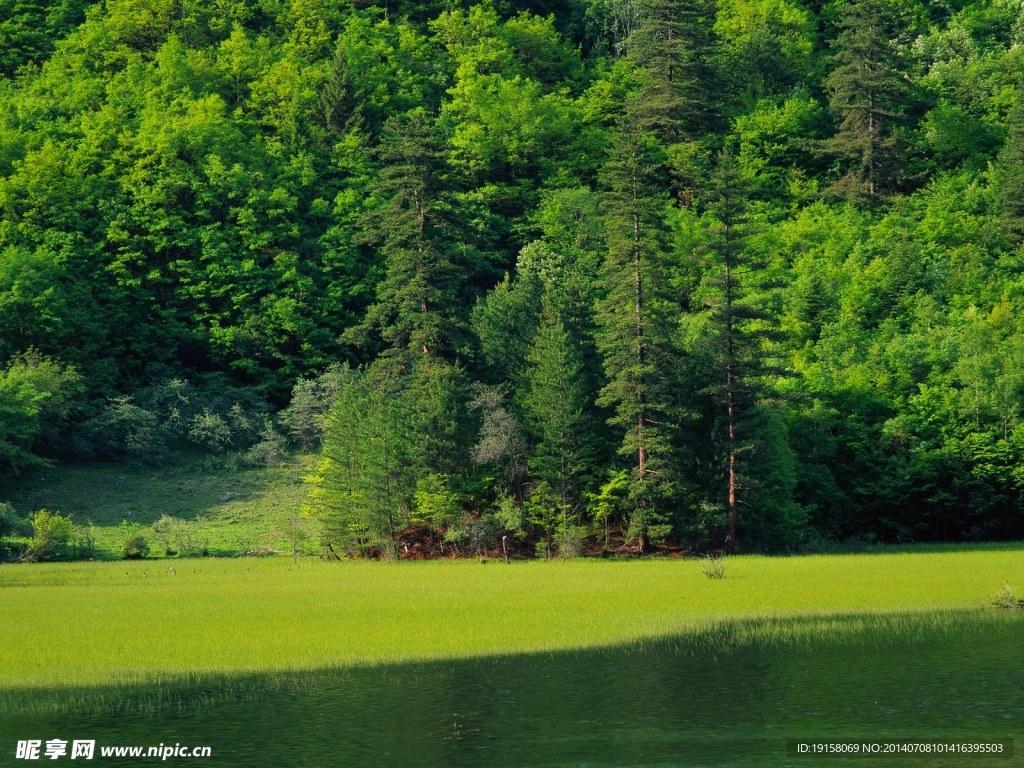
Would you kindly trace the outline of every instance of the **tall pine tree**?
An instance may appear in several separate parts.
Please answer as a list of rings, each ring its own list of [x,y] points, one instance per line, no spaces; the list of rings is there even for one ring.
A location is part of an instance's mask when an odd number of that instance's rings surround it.
[[[582,495],[582,479],[590,468],[590,443],[593,438],[587,426],[587,386],[578,341],[574,339],[563,321],[550,291],[545,295],[540,324],[529,353],[526,374],[526,390],[522,398],[528,426],[535,442],[534,449],[529,461],[531,476],[550,485],[559,497],[563,509],[569,509],[578,503]]]
[[[902,30],[890,4],[880,0],[855,0],[839,6],[838,34],[833,44],[835,68],[825,81],[831,108],[839,120],[837,132],[826,144],[826,150],[841,160],[845,170],[843,177],[833,185],[833,192],[848,199],[873,204],[887,191],[895,187],[903,163],[896,128],[904,118],[911,91],[895,42]]]
[[[398,360],[403,371],[415,356],[431,356],[452,359],[463,338],[464,328],[460,319],[459,274],[450,254],[452,243],[442,211],[444,152],[432,120],[424,110],[417,109],[404,116],[391,118],[385,125],[377,155],[381,165],[378,183],[373,192],[385,202],[364,219],[364,241],[377,247],[385,265],[385,276],[378,286],[376,302],[369,308],[363,323],[347,334],[348,341],[363,342],[371,331],[378,333],[385,346],[383,356]]]
[[[663,175],[664,154],[656,138],[626,121],[616,132],[602,175],[603,195],[608,251],[602,270],[604,294],[598,308],[598,349],[602,357],[607,382],[597,403],[615,409],[609,423],[623,434],[618,453],[632,458],[630,493],[633,509],[629,523],[629,534],[645,549],[650,542],[671,532],[665,508],[674,488],[676,470],[671,439],[673,416],[673,336],[675,307],[665,296],[666,204]]]
[[[639,64],[643,75],[641,85],[627,107],[640,129],[652,132],[666,143],[676,143],[692,137],[711,126],[712,114],[713,71],[710,64],[711,50],[710,9],[699,0],[647,0],[643,5],[643,22],[628,39],[628,56]]]
[[[727,527],[724,548],[730,552],[736,549],[741,507],[751,508],[750,500],[757,495],[759,480],[750,469],[757,465],[765,487],[771,486],[777,510],[758,510],[760,515],[793,518],[792,498],[780,500],[779,482],[771,468],[772,457],[764,457],[764,446],[773,444],[777,460],[785,458],[777,443],[778,423],[764,411],[769,394],[768,381],[784,372],[772,362],[771,343],[779,339],[777,316],[771,309],[771,298],[779,286],[764,258],[751,244],[752,230],[749,211],[750,184],[740,175],[738,163],[727,153],[722,153],[712,178],[706,204],[711,225],[710,238],[700,249],[704,262],[704,275],[700,290],[706,314],[705,332],[699,344],[706,354],[712,379],[706,393],[710,395],[716,412],[714,444],[722,445],[725,486],[724,490]]]

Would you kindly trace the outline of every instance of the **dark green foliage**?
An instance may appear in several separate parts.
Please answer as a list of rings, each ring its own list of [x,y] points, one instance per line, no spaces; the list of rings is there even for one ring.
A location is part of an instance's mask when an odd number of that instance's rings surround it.
[[[710,96],[715,86],[711,58],[711,9],[700,0],[644,0],[640,3],[642,21],[626,42],[628,56],[638,64],[642,72],[641,84],[628,106],[632,119],[640,129],[654,133],[666,142],[672,143],[696,136],[711,126],[715,101]]]
[[[450,255],[451,244],[447,236],[440,176],[444,160],[443,149],[430,116],[419,108],[407,116],[391,119],[386,125],[378,154],[382,167],[375,193],[386,201],[385,205],[368,216],[364,224],[364,239],[377,246],[384,260],[384,277],[377,287],[377,300],[368,310],[359,330],[363,334],[377,332],[383,342],[386,355],[396,359],[400,370],[404,370],[415,356],[451,357],[463,343],[463,326],[456,320],[457,304],[456,269]],[[358,341],[359,335],[351,332],[348,337]]]
[[[10,504],[5,502],[0,502],[0,539],[9,536],[16,536],[27,535],[31,529],[28,522],[18,514]]]
[[[1024,240],[1024,81],[1018,88],[1018,94],[1007,120],[1008,135],[1004,146],[998,157],[997,194],[1006,228],[1012,238],[1017,242]]]
[[[601,273],[604,296],[598,309],[598,349],[603,357],[606,381],[598,402],[615,410],[609,422],[621,437],[618,453],[629,461],[633,474],[630,487],[631,510],[628,534],[645,548],[649,540],[663,538],[670,532],[664,506],[672,494],[678,470],[671,440],[675,396],[673,371],[676,367],[673,347],[674,307],[666,298],[665,251],[667,228],[665,223],[667,196],[662,190],[664,156],[655,137],[627,123],[616,133],[603,179],[607,245],[608,251]]]
[[[793,498],[795,483],[793,463],[781,420],[769,411],[773,384],[784,372],[777,360],[780,354],[773,345],[781,339],[773,307],[782,277],[772,269],[755,244],[750,212],[750,183],[741,176],[737,161],[726,152],[719,157],[706,199],[707,240],[698,250],[702,260],[702,279],[694,297],[704,308],[692,350],[703,358],[709,378],[702,390],[713,402],[713,435],[710,443],[716,448],[715,464],[720,467],[720,491],[709,501],[724,507],[727,515],[726,550],[735,549],[742,511],[752,529],[760,529],[759,544],[765,545],[772,536],[794,539],[800,532],[800,511]]]
[[[838,117],[837,133],[827,144],[828,150],[842,159],[845,174],[834,186],[836,193],[849,199],[874,203],[888,191],[898,187],[902,168],[900,138],[896,129],[911,107],[911,88],[901,60],[896,41],[905,28],[899,5],[881,0],[856,0],[839,6],[833,61],[835,66],[826,81],[831,107]]]
[[[525,374],[526,386],[522,399],[527,422],[535,444],[529,463],[531,477],[548,484],[558,497],[560,505],[573,512],[576,519],[581,516],[582,480],[592,468],[591,461],[594,454],[593,435],[585,415],[590,407],[579,346],[567,329],[549,294],[543,304],[541,321],[528,357],[528,367]]]

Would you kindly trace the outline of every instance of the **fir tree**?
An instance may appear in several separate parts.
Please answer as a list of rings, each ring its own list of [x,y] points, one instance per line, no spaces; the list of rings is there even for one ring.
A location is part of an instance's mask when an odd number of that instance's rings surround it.
[[[1018,242],[1024,238],[1024,85],[1020,85],[1016,102],[1007,119],[1008,136],[999,156],[997,166],[997,192],[1003,219],[1007,230],[1014,241]]]
[[[367,216],[364,222],[364,241],[377,245],[385,265],[385,274],[377,289],[377,301],[369,308],[362,324],[345,335],[348,341],[363,342],[370,331],[378,332],[385,345],[384,356],[396,359],[404,370],[415,356],[435,356],[451,359],[462,340],[464,329],[459,317],[458,272],[450,257],[446,223],[442,214],[444,193],[441,182],[445,154],[431,120],[424,110],[418,108],[407,116],[392,118],[385,124],[378,157],[381,164],[380,179],[373,192],[385,201],[383,206]]]
[[[602,356],[607,382],[597,403],[615,409],[609,423],[623,434],[619,454],[634,457],[630,494],[635,508],[630,520],[630,533],[645,549],[650,540],[669,533],[664,507],[673,485],[675,470],[670,437],[673,405],[672,352],[673,305],[660,293],[667,286],[663,274],[666,231],[664,220],[667,196],[663,191],[663,154],[656,138],[627,123],[616,133],[602,177],[608,249],[602,272],[605,295],[598,306],[598,349]]]
[[[697,0],[647,0],[644,4],[644,21],[628,39],[628,56],[639,64],[643,73],[642,85],[633,96],[628,106],[631,115],[641,129],[651,132],[669,144],[693,137],[710,126],[712,105],[713,73],[710,66],[711,36],[708,19],[710,11]]]
[[[365,553],[375,548],[384,556],[395,556],[397,549],[397,535],[408,519],[415,474],[412,470],[412,422],[404,399],[375,385],[360,371],[345,368],[341,370],[336,400],[328,416],[320,462],[314,478],[315,489],[308,503],[309,512],[318,520],[324,550],[336,555],[339,549],[349,554]]]
[[[535,441],[535,448],[528,462],[532,477],[549,484],[560,498],[563,509],[567,509],[579,502],[581,478],[589,469],[589,444],[593,438],[587,427],[587,399],[586,380],[578,342],[574,340],[562,319],[549,292],[545,297],[541,320],[529,354],[523,403],[528,425]]]
[[[903,119],[910,96],[910,87],[899,61],[899,53],[894,43],[900,31],[890,5],[879,0],[856,0],[839,6],[838,35],[835,41],[833,60],[836,66],[825,82],[830,98],[830,106],[839,119],[838,131],[825,145],[828,152],[839,157],[846,167],[846,174],[833,187],[834,192],[849,199],[874,203],[887,190],[893,188],[901,167],[901,152],[895,128]]]
[[[723,153],[714,172],[707,198],[707,212],[713,221],[710,239],[702,248],[705,272],[701,288],[708,321],[706,334],[701,343],[708,355],[713,381],[706,391],[714,400],[723,444],[727,525],[725,548],[734,552],[741,508],[752,493],[756,480],[745,470],[757,442],[758,424],[764,421],[759,414],[768,395],[766,379],[783,372],[771,363],[770,343],[779,338],[776,315],[766,306],[777,286],[762,256],[751,246],[752,228],[748,209],[750,186],[741,176],[736,162],[728,153]]]

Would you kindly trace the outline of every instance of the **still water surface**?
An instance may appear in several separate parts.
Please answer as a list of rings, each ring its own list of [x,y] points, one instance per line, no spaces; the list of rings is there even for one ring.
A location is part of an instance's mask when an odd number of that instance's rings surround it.
[[[166,764],[257,768],[390,766],[472,768],[583,766],[790,766],[812,768],[835,765],[925,768],[1024,765],[1024,622],[985,623],[964,633],[923,628],[905,632],[873,631],[840,641],[808,641],[792,644],[753,643],[723,651],[677,639],[609,650],[521,656],[281,676],[270,686],[265,678],[210,681],[166,693],[159,707],[152,708],[152,692],[126,691],[118,712],[99,712],[86,701],[61,714],[30,714],[30,707],[7,704],[0,714],[0,766],[33,764],[14,757],[17,739],[96,739],[98,745],[201,745],[213,748],[211,760],[169,759]],[[1017,739],[1017,755],[1007,758],[963,758],[843,759],[787,756],[786,740],[929,738]],[[34,765],[156,766],[160,760],[100,758],[41,760]]]

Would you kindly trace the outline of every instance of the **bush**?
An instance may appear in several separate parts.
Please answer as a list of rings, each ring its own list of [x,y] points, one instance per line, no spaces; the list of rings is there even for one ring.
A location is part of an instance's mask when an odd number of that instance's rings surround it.
[[[1024,596],[1018,596],[1008,582],[1004,582],[1002,588],[991,596],[990,603],[993,607],[1008,609],[1024,609]]]
[[[71,539],[73,531],[73,524],[71,519],[56,512],[51,512],[45,509],[41,509],[34,514],[31,521],[33,533],[22,560],[37,561],[58,559],[66,554],[67,545]]]
[[[725,575],[725,557],[718,555],[705,555],[701,561],[701,569],[705,576],[714,579],[722,579]]]
[[[175,538],[180,521],[173,517],[164,513],[159,520],[153,523],[151,527],[153,534],[163,549],[165,555],[170,556],[176,553],[171,545]]]
[[[96,539],[96,526],[90,521],[84,526],[77,525],[73,527],[73,534],[74,556],[79,559],[91,559],[95,555]]]
[[[17,472],[24,468],[47,463],[39,454],[50,455],[66,452],[66,426],[77,407],[82,393],[81,378],[72,367],[65,367],[30,350],[0,369],[0,470]]]
[[[150,551],[150,546],[143,532],[142,526],[137,523],[132,523],[123,521],[121,527],[123,537],[122,552],[122,558],[128,560],[139,559],[143,559],[147,557]]]
[[[261,435],[261,440],[249,449],[245,455],[245,462],[251,466],[271,468],[280,465],[287,453],[286,439],[273,427],[272,423],[268,420]]]
[[[85,426],[93,452],[101,456],[119,457],[142,463],[159,463],[165,458],[167,451],[167,431],[156,414],[136,404],[130,395],[111,399],[100,414],[89,421]]]
[[[564,560],[569,559],[578,558],[582,556],[584,552],[584,544],[588,531],[584,526],[566,525],[557,533],[556,542],[558,549],[559,557]]]

